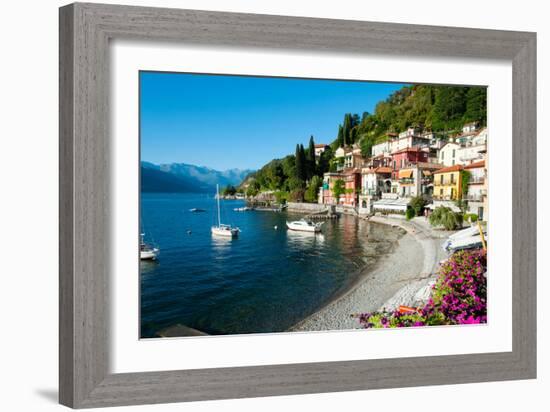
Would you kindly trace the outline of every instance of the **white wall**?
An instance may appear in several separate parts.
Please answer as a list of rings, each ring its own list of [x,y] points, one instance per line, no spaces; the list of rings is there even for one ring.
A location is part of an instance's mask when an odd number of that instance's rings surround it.
[[[0,25],[3,56],[1,69],[1,179],[2,187],[0,243],[3,258],[0,270],[2,281],[0,302],[2,315],[0,365],[3,388],[2,409],[32,411],[63,410],[56,404],[57,370],[57,89],[57,9],[64,1],[35,1],[3,2],[4,24]],[[396,410],[419,411],[443,410],[447,412],[469,410],[541,410],[547,401],[544,391],[549,389],[547,348],[549,329],[540,319],[549,314],[547,301],[548,284],[542,259],[543,253],[539,253],[539,376],[538,381],[527,381],[403,389],[210,402],[181,405],[162,405],[116,409],[151,411],[207,411],[230,410],[248,411],[313,410],[322,411],[345,410]],[[391,3],[342,0],[335,2],[272,0],[257,2],[241,0],[136,1],[124,0],[129,4],[319,17],[503,29],[538,31],[538,56],[539,118],[550,109],[540,93],[550,96],[549,81],[550,30],[543,2],[531,0],[516,2],[463,0],[452,8],[452,13],[438,1],[395,0]],[[549,219],[540,206],[539,235],[550,232]],[[541,136],[537,152],[546,154],[550,149],[550,140]],[[543,252],[550,246],[546,236],[539,236],[539,246]],[[539,205],[548,204],[548,195],[540,190]]]

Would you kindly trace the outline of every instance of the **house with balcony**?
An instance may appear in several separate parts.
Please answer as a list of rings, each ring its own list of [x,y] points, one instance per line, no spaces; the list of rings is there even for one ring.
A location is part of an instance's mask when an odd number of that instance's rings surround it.
[[[429,156],[429,152],[425,148],[415,147],[408,147],[410,148],[405,148],[393,153],[392,154],[392,162],[391,166],[393,170],[392,178],[395,180],[398,180],[399,170],[410,167],[410,166],[418,163],[419,162],[428,162]]]
[[[442,168],[442,166],[436,163],[422,162],[418,162],[404,169],[400,169],[398,173],[398,186],[397,193],[402,197],[407,197],[424,196],[431,197],[433,194],[433,173]]]
[[[339,203],[339,199],[334,196],[333,191],[334,183],[338,180],[344,180],[344,176],[342,173],[334,172],[328,172],[323,174],[323,183],[319,191],[319,203],[327,205],[336,205]]]
[[[344,169],[357,168],[361,168],[363,165],[363,161],[364,161],[359,144],[355,143],[355,144],[345,150],[344,159]]]
[[[485,160],[483,160],[464,166],[464,170],[470,173],[468,184],[468,192],[464,195],[464,199],[468,201],[468,212],[477,214],[480,220],[486,220],[485,208],[487,193]]]
[[[452,201],[462,199],[462,180],[461,182],[463,167],[462,165],[455,165],[453,166],[445,167],[438,170],[433,173],[433,200]]]
[[[363,168],[361,172],[361,195],[368,195],[376,197],[381,197],[382,193],[391,193],[391,183],[392,169],[389,167],[378,167],[374,168]]]

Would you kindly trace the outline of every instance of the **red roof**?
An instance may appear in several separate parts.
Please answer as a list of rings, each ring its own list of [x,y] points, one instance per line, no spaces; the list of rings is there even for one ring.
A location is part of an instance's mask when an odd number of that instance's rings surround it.
[[[463,166],[461,165],[453,165],[455,166],[446,167],[438,170],[433,173],[436,174],[451,172],[459,171],[463,170]]]
[[[423,150],[419,147],[415,146],[416,147],[410,147],[404,148],[392,153],[392,155],[408,152],[420,152]]]
[[[480,160],[482,161],[475,162],[471,164],[465,166],[464,169],[468,169],[479,168],[485,167],[485,160]]]
[[[317,148],[323,148],[329,146],[326,144],[315,144],[314,147]]]

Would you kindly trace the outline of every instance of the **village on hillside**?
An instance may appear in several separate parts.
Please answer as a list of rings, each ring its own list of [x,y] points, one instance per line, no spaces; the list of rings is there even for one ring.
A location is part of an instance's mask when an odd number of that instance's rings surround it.
[[[479,127],[478,122],[471,122],[463,125],[462,132],[454,136],[442,138],[419,127],[410,127],[400,133],[387,133],[387,140],[372,147],[372,156],[364,157],[358,144],[338,148],[334,154],[338,165],[336,171],[324,173],[322,185],[319,190],[318,199],[319,204],[336,206],[339,212],[349,212],[365,215],[379,212],[383,214],[405,214],[411,198],[422,196],[426,201],[425,215],[442,205],[456,212],[467,211],[476,220],[487,221],[488,216],[487,193],[487,127]],[[329,145],[316,145],[315,151],[318,157]]]

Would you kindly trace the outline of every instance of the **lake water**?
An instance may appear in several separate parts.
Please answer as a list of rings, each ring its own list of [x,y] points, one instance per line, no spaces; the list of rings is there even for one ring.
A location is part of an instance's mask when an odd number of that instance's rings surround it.
[[[147,240],[160,248],[159,260],[155,262],[141,261],[141,337],[154,337],[162,329],[179,324],[188,326],[210,334],[232,334],[274,332],[282,332],[320,308],[356,281],[360,270],[369,264],[373,264],[379,256],[390,252],[395,241],[401,236],[399,231],[386,225],[371,223],[348,216],[325,222],[322,235],[288,231],[284,221],[300,219],[298,215],[259,211],[237,212],[232,209],[245,205],[243,201],[221,200],[222,222],[238,226],[241,230],[239,237],[231,240],[214,238],[209,230],[216,220],[216,203],[213,195],[179,194],[154,194],[144,193],[141,200],[141,226]],[[190,208],[205,208],[205,213],[191,213]]]

